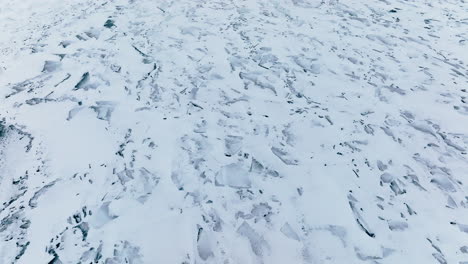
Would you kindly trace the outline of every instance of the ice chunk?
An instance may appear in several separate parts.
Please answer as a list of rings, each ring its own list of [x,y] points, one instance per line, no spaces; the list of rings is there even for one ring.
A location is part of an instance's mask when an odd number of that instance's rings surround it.
[[[44,66],[42,72],[47,73],[55,71],[60,68],[61,64],[60,62],[52,61],[45,61]]]
[[[90,107],[97,113],[97,118],[103,120],[109,121],[111,117],[113,111],[115,107],[115,105],[113,102],[105,101],[97,101],[95,106]]]
[[[269,250],[269,246],[262,236],[259,235],[248,223],[244,221],[242,225],[237,229],[237,233],[245,237],[249,240],[252,250],[255,254],[255,255],[260,256],[260,257],[264,255],[265,250]]]
[[[198,231],[197,243],[197,247],[199,255],[202,260],[206,260],[214,255],[212,249],[211,242],[209,236],[209,235],[203,228],[199,226]]]
[[[250,188],[251,186],[250,174],[241,164],[237,163],[233,163],[225,166],[217,173],[216,178],[216,186],[228,186],[234,188]]]
[[[287,237],[294,240],[300,241],[300,239],[298,235],[292,228],[289,224],[289,223],[286,222],[281,228],[280,231]]]
[[[377,162],[377,166],[380,171],[384,171],[389,167],[382,162],[383,161],[378,160]]]
[[[408,228],[408,224],[407,223],[402,221],[397,221],[392,220],[388,221],[389,230],[396,231],[402,231]]]
[[[388,173],[385,173],[380,176],[382,182],[387,183],[393,182],[391,181],[394,179],[393,175],[392,175]]]
[[[225,154],[228,156],[232,156],[239,152],[241,150],[242,144],[242,140],[243,138],[239,136],[232,136],[230,135],[225,138]]]
[[[37,207],[37,201],[40,196],[44,194],[47,190],[53,186],[54,186],[57,181],[58,180],[55,180],[50,183],[45,185],[40,189],[34,193],[33,197],[29,200],[29,203],[28,203],[31,208],[33,208]]]
[[[463,253],[468,254],[468,246],[462,246],[461,248],[460,246],[460,251]]]
[[[291,157],[289,153],[281,149],[274,147],[272,147],[271,150],[281,161],[287,165],[298,165],[299,163],[299,161],[298,160]]]
[[[444,191],[452,192],[456,192],[455,186],[454,186],[446,176],[442,175],[436,175],[436,177],[432,179],[431,178],[431,183],[433,183],[440,189]]]
[[[468,225],[462,224],[458,224],[458,226],[459,230],[463,232],[468,233]]]
[[[254,158],[252,158],[252,161],[251,166],[249,171],[251,172],[258,173],[262,173],[264,169],[264,166],[258,161]]]
[[[101,206],[93,215],[91,221],[90,219],[90,223],[93,227],[98,228],[102,227],[102,226],[116,218],[118,217],[110,214],[109,210],[109,206],[110,202],[106,202],[101,205]]]

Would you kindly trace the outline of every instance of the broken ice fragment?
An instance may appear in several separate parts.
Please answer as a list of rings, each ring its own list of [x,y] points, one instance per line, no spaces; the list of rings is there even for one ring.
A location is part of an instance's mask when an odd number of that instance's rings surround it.
[[[78,90],[84,86],[86,84],[87,84],[90,78],[89,76],[89,72],[85,72],[82,76],[80,80],[75,86],[73,90]]]
[[[114,219],[118,217],[110,214],[109,209],[110,202],[106,202],[101,205],[101,206],[93,215],[90,221],[90,223],[93,227],[98,228],[102,227],[104,225]]]
[[[287,237],[294,240],[299,241],[300,241],[300,239],[296,232],[295,232],[289,224],[289,223],[286,222],[281,228],[280,231]]]
[[[0,138],[4,136],[6,133],[6,128],[3,122],[4,121],[0,121]]]
[[[245,237],[249,240],[253,253],[261,258],[264,254],[264,250],[269,250],[269,246],[262,236],[259,235],[245,220],[237,230],[237,233]]]
[[[259,203],[261,204],[256,205],[258,204],[253,205],[253,209],[251,211],[251,215],[255,216],[255,222],[257,222],[261,219],[265,219],[267,223],[268,222],[271,222],[270,217],[272,214],[272,207],[267,204],[269,203]]]
[[[216,232],[221,232],[222,230],[222,226],[223,222],[221,218],[219,216],[214,209],[209,213],[211,220],[214,224],[212,229]]]
[[[389,167],[382,162],[383,161],[378,160],[377,162],[377,166],[380,171],[384,171]]]
[[[212,248],[209,235],[203,228],[199,226],[198,231],[197,243],[197,247],[199,255],[202,260],[206,261],[209,257],[214,256],[212,249]]]
[[[15,259],[18,260],[23,256],[30,243],[29,241],[27,242],[26,243],[22,245],[17,242],[17,246],[21,248],[19,252],[16,256]]]
[[[354,215],[356,221],[361,229],[370,237],[374,238],[375,236],[374,232],[372,232],[370,228],[366,222],[361,215],[359,210],[356,207],[357,199],[355,198],[350,194],[348,194],[348,196],[349,204]]]
[[[291,157],[289,153],[285,151],[275,147],[272,147],[271,150],[275,156],[276,155],[281,161],[287,165],[298,165],[299,163],[299,161],[298,160]]]
[[[390,183],[393,179],[394,178],[393,175],[392,175],[388,173],[385,173],[380,176],[382,182],[386,183]]]
[[[390,186],[391,190],[396,194],[394,195],[399,195],[407,193],[406,192],[406,190],[400,188],[400,187],[396,181],[394,179],[392,182],[391,180]]]
[[[447,176],[443,175],[435,175],[435,178],[431,179],[431,181],[430,182],[435,184],[440,190],[451,192],[456,192],[455,186],[451,183]]]
[[[141,254],[140,253],[140,248],[132,245],[128,241],[124,241],[119,244],[114,245],[113,257],[112,258],[108,258],[103,262],[106,264],[123,264],[121,263],[130,264],[141,264],[143,263]]]
[[[280,175],[277,171],[269,169],[268,169],[266,173],[268,176],[276,177],[280,177]]]
[[[328,226],[324,228],[329,231],[332,235],[338,238],[339,238],[345,248],[347,245],[346,240],[347,232],[345,227],[336,225],[328,225]]]
[[[374,129],[368,124],[369,125],[365,125],[364,128],[365,132],[368,134],[374,135]]]
[[[449,195],[448,194],[447,203],[447,207],[454,209],[456,209],[458,207],[457,204],[453,198]]]
[[[61,63],[60,62],[50,61],[45,61],[44,66],[42,72],[47,73],[55,71],[59,68],[60,68]]]
[[[85,108],[83,107],[76,107],[72,109],[71,109],[68,114],[68,116],[66,120],[69,121],[79,112],[83,109]]]
[[[443,137],[444,142],[449,146],[454,148],[459,151],[463,151],[461,152],[467,151],[464,148],[456,144],[448,138],[447,137]]]
[[[402,221],[397,221],[392,220],[388,221],[389,230],[396,231],[402,231],[408,228],[408,224],[407,223]]]
[[[87,222],[83,222],[78,225],[74,227],[78,229],[81,231],[82,235],[82,241],[86,241],[88,235],[89,229],[89,225]]]
[[[229,135],[225,138],[225,155],[229,156],[233,156],[234,155],[240,151],[242,146],[242,140],[243,138],[239,136],[235,136]]]
[[[409,205],[405,203],[407,210],[410,215],[413,215],[417,213],[409,206]]]
[[[365,261],[370,260],[374,260],[374,264],[376,262],[375,260],[383,259],[381,258],[383,257],[372,255],[368,255],[363,253],[358,247],[354,247],[355,252],[357,257],[361,260]]]
[[[293,58],[294,62],[304,70],[307,71],[309,71],[314,74],[319,74],[320,72],[320,65],[317,63],[312,63],[318,60],[314,58],[315,59],[308,58],[304,55],[302,56],[294,56]]]
[[[237,163],[233,163],[225,166],[217,173],[216,178],[216,186],[224,186],[226,185],[233,188],[250,188],[251,186],[250,173],[245,169],[244,169],[242,165]]]
[[[114,21],[110,19],[109,19],[105,22],[104,27],[109,28],[113,27],[114,25],[115,27]]]
[[[72,45],[72,41],[64,40],[66,41],[62,41],[58,44],[60,45],[64,48],[68,47],[71,43]]]
[[[419,124],[415,123],[410,123],[410,126],[419,131],[427,134],[431,135],[437,139],[437,137],[434,131],[433,130],[429,125],[420,123]]]
[[[80,258],[80,261],[77,263],[99,263],[99,261],[102,257],[102,253],[101,255],[102,249],[102,244],[100,244],[98,248],[91,247],[89,250],[84,252]],[[108,264],[107,261],[106,264]]]
[[[244,72],[240,72],[239,75],[240,78],[244,80],[247,80],[252,82],[257,86],[263,89],[268,89],[272,91],[276,96],[277,93],[275,87],[271,84],[270,84],[268,79],[264,77],[260,77],[263,75],[261,73],[257,72],[246,73]]]
[[[460,251],[463,253],[468,254],[468,246],[462,246],[461,248],[460,246]]]
[[[321,6],[324,2],[315,1],[301,0],[292,0],[292,3],[296,6],[303,8],[317,8]]]
[[[249,171],[255,173],[261,173],[263,171],[264,167],[263,165],[254,158],[252,158],[252,161],[251,166]]]
[[[97,101],[96,104],[96,106],[91,106],[91,107],[97,114],[97,118],[103,120],[109,121],[112,113],[115,107],[115,105],[113,102],[105,101]]]
[[[448,264],[446,260],[445,259],[445,258],[441,253],[437,252],[435,253],[433,253],[432,256],[441,264]]]
[[[29,203],[28,203],[31,208],[33,208],[37,207],[37,201],[39,197],[43,194],[50,188],[55,185],[55,183],[58,181],[56,180],[50,183],[45,185],[40,189],[34,193],[33,197],[29,200]]]
[[[118,173],[117,174],[117,175],[122,185],[125,185],[125,183],[135,178],[133,176],[134,171],[132,170],[126,169]]]
[[[462,224],[457,224],[460,231],[467,233],[468,233],[468,225]]]
[[[121,70],[121,66],[113,64],[110,66],[110,67],[113,72],[119,73]]]

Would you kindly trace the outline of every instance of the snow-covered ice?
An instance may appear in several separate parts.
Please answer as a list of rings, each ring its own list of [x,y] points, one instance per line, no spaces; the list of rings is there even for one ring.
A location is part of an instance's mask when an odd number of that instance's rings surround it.
[[[468,263],[468,3],[464,0],[437,1],[337,0],[172,0],[1,0],[0,11],[0,263],[74,263],[137,264],[148,263],[266,263]]]

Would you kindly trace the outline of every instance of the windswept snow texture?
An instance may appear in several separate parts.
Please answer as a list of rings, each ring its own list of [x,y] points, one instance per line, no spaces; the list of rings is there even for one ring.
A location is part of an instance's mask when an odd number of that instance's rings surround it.
[[[201,263],[223,264],[290,263],[414,263],[435,264],[468,263],[468,3],[464,0],[175,0],[1,0],[0,9],[0,263],[49,264],[102,263],[106,264]]]

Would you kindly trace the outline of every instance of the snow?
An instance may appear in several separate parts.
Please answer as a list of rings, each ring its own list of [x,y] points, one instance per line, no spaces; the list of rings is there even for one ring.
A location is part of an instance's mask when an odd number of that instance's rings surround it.
[[[71,0],[2,0],[0,12],[0,263],[108,263],[415,263],[468,263],[468,190],[466,186],[468,137],[467,3],[463,0],[444,1],[234,0],[229,1]]]

